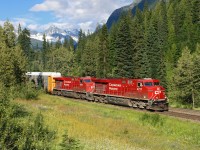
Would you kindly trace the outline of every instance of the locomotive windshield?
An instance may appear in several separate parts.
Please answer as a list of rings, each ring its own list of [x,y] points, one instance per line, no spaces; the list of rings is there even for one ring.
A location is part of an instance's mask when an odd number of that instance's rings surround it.
[[[85,78],[84,82],[88,83],[92,81],[90,79],[86,79]]]
[[[159,86],[161,84],[158,82],[146,82],[145,81],[144,86],[150,86],[148,87],[153,86]]]
[[[151,82],[146,82],[145,81],[144,86],[153,86],[153,83]]]

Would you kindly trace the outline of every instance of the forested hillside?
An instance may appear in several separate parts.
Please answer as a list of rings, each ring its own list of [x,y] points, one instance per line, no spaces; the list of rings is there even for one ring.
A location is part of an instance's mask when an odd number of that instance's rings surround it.
[[[162,84],[167,88],[168,94],[171,101],[178,101],[185,104],[191,104],[194,100],[196,105],[200,103],[199,96],[200,73],[198,70],[200,66],[198,62],[200,58],[199,51],[200,51],[198,43],[200,42],[200,0],[179,0],[166,2],[163,0],[158,3],[154,9],[150,10],[148,8],[148,4],[146,3],[142,12],[138,8],[134,17],[130,11],[127,15],[122,14],[120,19],[117,23],[113,25],[109,31],[105,25],[101,28],[97,28],[94,34],[86,36],[82,33],[80,33],[79,41],[77,50],[75,52],[75,75],[82,76],[88,75],[100,77],[120,77],[143,78],[150,77],[160,79]]]

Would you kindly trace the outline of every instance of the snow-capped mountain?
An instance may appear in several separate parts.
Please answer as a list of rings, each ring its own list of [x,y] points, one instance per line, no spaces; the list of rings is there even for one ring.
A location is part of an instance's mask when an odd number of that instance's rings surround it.
[[[78,36],[79,32],[78,29],[61,29],[57,27],[54,25],[53,25],[51,26],[46,30],[44,32],[30,31],[31,35],[31,39],[40,40],[38,41],[43,41],[43,37],[44,33],[46,36],[46,40],[50,42],[56,42],[59,38],[62,41],[64,41],[65,38],[68,39],[71,37],[76,43],[78,40]]]

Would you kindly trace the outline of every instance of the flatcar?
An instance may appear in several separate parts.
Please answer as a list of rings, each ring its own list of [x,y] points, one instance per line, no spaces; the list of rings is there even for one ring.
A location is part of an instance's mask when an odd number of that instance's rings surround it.
[[[55,95],[60,95],[68,97],[83,99],[90,101],[120,105],[136,108],[151,110],[168,111],[168,101],[165,93],[165,89],[161,86],[159,80],[155,79],[148,78],[142,79],[129,79],[125,78],[115,79],[103,79],[91,77],[49,77],[51,87],[48,91]]]

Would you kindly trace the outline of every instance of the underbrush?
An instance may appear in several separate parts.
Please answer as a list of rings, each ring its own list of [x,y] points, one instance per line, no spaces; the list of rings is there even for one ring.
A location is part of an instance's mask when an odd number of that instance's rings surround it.
[[[15,102],[20,99],[26,99],[23,101],[28,102],[27,100],[33,100],[38,99],[40,92],[32,88],[32,85],[23,85],[16,87],[7,87],[2,83],[0,83],[0,149],[5,150],[9,149],[24,150],[34,149],[43,150],[52,150],[56,149],[71,150],[78,150],[82,148],[79,144],[79,141],[74,138],[68,136],[67,132],[63,135],[62,142],[58,143],[55,142],[57,137],[57,130],[50,129],[48,124],[44,121],[44,117],[41,111],[32,112],[24,105]]]
[[[42,91],[44,90],[41,90],[35,89],[32,83],[25,83],[27,84],[18,85],[20,86],[15,86],[10,88],[11,91],[9,92],[12,94],[12,98],[14,99],[21,98],[19,99],[34,100],[38,100],[39,95],[44,92]]]
[[[148,124],[152,125],[154,127],[162,127],[166,121],[166,118],[162,117],[158,114],[148,114],[146,113],[142,115],[139,117],[139,120],[144,124],[142,125]]]
[[[183,104],[177,101],[172,101],[171,103],[170,101],[170,106],[173,107],[178,108],[191,109],[196,109],[200,108],[199,105],[196,105],[196,108],[193,108],[192,104]]]
[[[0,149],[6,150],[9,149],[14,149],[18,150],[25,149],[50,149],[53,145],[51,144],[52,142],[55,138],[55,132],[51,130],[44,124],[44,120],[42,114],[38,113],[34,115],[27,110],[24,106],[19,104],[13,103],[12,99],[14,98],[13,95],[19,92],[10,92],[13,90],[1,83],[0,84]]]
[[[200,101],[196,100],[195,103],[195,108],[193,108],[193,104],[191,103],[183,103],[182,100],[175,99],[172,97],[169,104],[170,104],[171,107],[179,108],[190,109],[195,109],[200,110]]]

